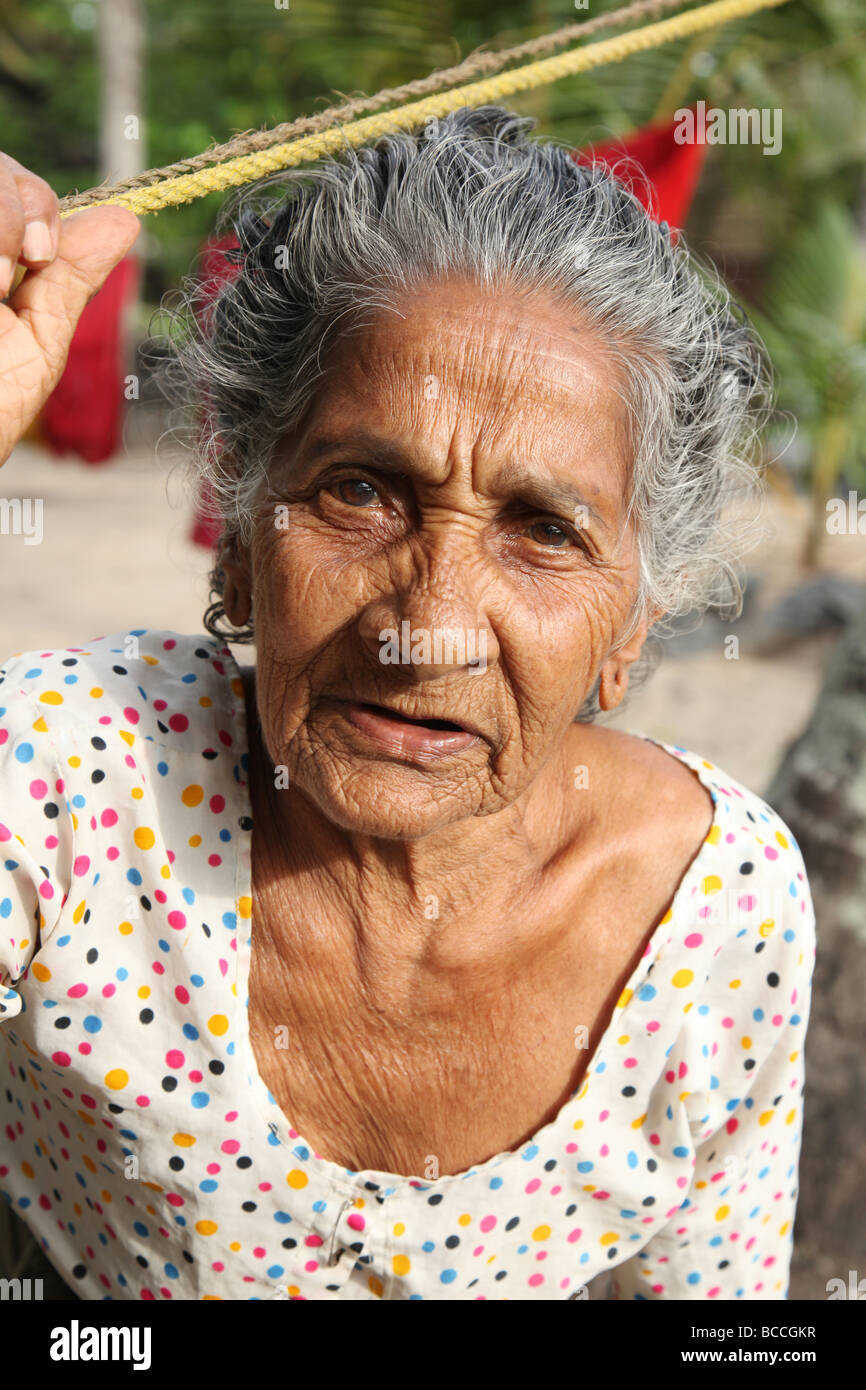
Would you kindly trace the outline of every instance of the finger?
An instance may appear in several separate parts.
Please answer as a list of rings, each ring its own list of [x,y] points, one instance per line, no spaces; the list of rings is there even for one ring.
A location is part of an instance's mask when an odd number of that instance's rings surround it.
[[[10,168],[4,158],[0,160],[0,296],[5,295],[11,284],[13,269],[18,259],[24,233],[25,218],[19,190]]]
[[[24,234],[18,259],[30,266],[48,263],[56,253],[59,236],[59,203],[56,195],[46,181],[27,169],[9,155],[3,154],[1,158],[11,173],[19,194],[25,221]]]

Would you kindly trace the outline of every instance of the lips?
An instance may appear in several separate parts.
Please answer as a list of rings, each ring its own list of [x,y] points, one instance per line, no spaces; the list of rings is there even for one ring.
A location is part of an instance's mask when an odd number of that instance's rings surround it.
[[[402,712],[386,706],[373,704],[365,702],[356,702],[360,708],[369,710],[382,716],[436,731],[470,732],[468,726],[447,720],[423,716],[418,717],[406,715]]]

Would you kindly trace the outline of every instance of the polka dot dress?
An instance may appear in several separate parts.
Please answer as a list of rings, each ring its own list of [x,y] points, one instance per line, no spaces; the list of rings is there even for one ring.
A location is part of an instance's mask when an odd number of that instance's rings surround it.
[[[316,1154],[278,1108],[257,1071],[246,1024],[251,943],[251,831],[243,687],[230,650],[209,638],[141,630],[97,639],[84,648],[18,655],[3,667],[0,694],[0,1192],[31,1230],[53,1265],[82,1298],[159,1300],[582,1299],[593,1276],[613,1270],[611,1296],[620,1299],[777,1300],[787,1296],[801,1131],[803,1050],[814,956],[814,917],[801,854],[785,825],[762,801],[710,763],[683,749],[660,744],[694,771],[715,799],[715,822],[626,986],[580,1087],[532,1141],[452,1177],[348,1171]]]

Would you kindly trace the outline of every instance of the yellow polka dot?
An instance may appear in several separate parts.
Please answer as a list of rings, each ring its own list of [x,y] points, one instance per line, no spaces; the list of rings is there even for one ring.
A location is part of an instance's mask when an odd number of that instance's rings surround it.
[[[237,1252],[242,1248],[240,1243],[235,1241],[230,1243],[229,1247],[231,1251]]]
[[[789,1125],[793,1123],[795,1119],[797,1114],[796,1108],[790,1111],[786,1117],[785,1123]]]
[[[645,1113],[632,1122],[632,1128],[636,1129],[642,1126],[646,1118],[646,1114]]]
[[[706,838],[706,843],[714,845],[719,842],[721,835],[721,827],[715,823],[711,828]]]
[[[212,705],[212,699],[207,696],[203,696],[199,698],[199,703],[201,707],[206,708],[210,708]]]
[[[78,768],[80,766],[81,760],[77,755],[72,755],[68,760],[68,765],[74,768]]]
[[[672,984],[677,988],[684,988],[690,985],[694,979],[694,973],[689,969],[680,969],[672,976]]]
[[[101,1200],[107,1203],[111,1203],[113,1199],[112,1195],[108,1189],[103,1189],[100,1194]]]
[[[767,919],[762,922],[759,928],[759,933],[761,937],[767,939],[774,929],[775,925],[774,919]]]
[[[185,788],[181,794],[181,799],[184,805],[188,807],[194,807],[199,805],[203,799],[204,795],[203,788],[197,784],[190,784]]]
[[[394,1274],[400,1276],[408,1274],[411,1268],[411,1262],[408,1256],[400,1254],[393,1257],[392,1266]]]
[[[715,1215],[716,1221],[723,1221],[730,1215],[730,1207],[727,1205],[722,1205],[717,1211]]]
[[[191,847],[198,847],[202,842],[202,837],[197,834],[190,837],[188,842]]]
[[[458,1224],[464,1227],[470,1225],[472,1220],[471,1214],[463,1213],[458,1218]]]
[[[129,1081],[128,1073],[123,1069],[118,1068],[110,1071],[104,1076],[104,1083],[109,1089],[118,1090],[125,1088]]]
[[[745,1049],[749,1049],[752,1045],[752,1041],[750,1037],[744,1036],[741,1040],[741,1046]]]
[[[142,799],[144,795],[143,789],[139,787],[135,787],[131,789],[130,794],[131,798],[138,800]]]
[[[86,901],[82,900],[75,909],[72,915],[73,922],[76,923],[80,922],[86,910]]]
[[[617,1002],[617,1007],[622,1008],[626,1006],[632,996],[633,991],[629,989],[624,989],[621,994]]]
[[[303,1189],[308,1183],[308,1179],[306,1174],[302,1170],[294,1169],[288,1173],[286,1181],[288,1185],[294,1189]]]
[[[59,692],[53,691],[45,691],[39,697],[39,701],[48,705],[57,706],[63,704],[63,697]]]
[[[703,879],[702,886],[702,890],[705,895],[710,895],[719,892],[722,887],[722,879],[717,875],[708,875]]]
[[[165,879],[171,878],[171,872],[170,868],[168,864],[163,864],[160,869],[160,876]]]
[[[51,971],[41,963],[37,962],[32,964],[31,969],[32,974],[41,982],[46,982],[51,979]]]
[[[405,1231],[405,1223],[399,1222],[394,1224],[393,1231],[394,1236],[398,1237],[403,1235]]]
[[[630,1041],[630,1035],[623,1035],[618,1038],[618,1045],[627,1045]]]
[[[233,677],[230,683],[230,686],[233,692],[237,696],[244,696],[244,689],[242,681],[237,677]]]
[[[549,1225],[540,1225],[533,1230],[531,1238],[537,1241],[542,1241],[548,1239],[551,1233],[551,1229]]]
[[[159,659],[151,655],[142,655],[141,659],[147,664],[154,666],[159,664]]]
[[[150,997],[151,992],[150,987],[145,985],[140,987],[137,992],[137,996],[141,999],[144,1000]]]
[[[195,1137],[187,1133],[182,1132],[178,1132],[173,1135],[173,1142],[176,1146],[183,1147],[190,1147],[194,1145],[196,1141]]]
[[[583,1128],[584,1122],[582,1119],[579,1119],[574,1122],[573,1126],[574,1130],[578,1130]]]
[[[214,1014],[208,1021],[208,1028],[215,1036],[222,1036],[227,1032],[229,1025],[227,1017],[220,1014]]]
[[[618,1233],[608,1232],[603,1235],[600,1239],[600,1242],[604,1247],[615,1243],[619,1238]]]
[[[672,910],[670,907],[661,920],[660,921],[660,925],[664,925],[672,920]]]
[[[120,934],[127,935],[132,934],[134,930],[133,924],[128,921],[123,921],[118,928]]]
[[[776,840],[783,849],[787,849],[789,847],[789,843],[786,837],[781,832],[777,831],[775,835]]]
[[[134,842],[139,849],[148,850],[153,847],[155,840],[155,836],[153,830],[148,827],[137,827],[134,832]]]
[[[729,984],[729,988],[734,989],[740,988],[742,983],[740,979],[734,979]]]
[[[384,1290],[384,1286],[381,1281],[376,1276],[372,1275],[368,1277],[368,1287],[375,1297],[382,1297]]]
[[[89,693],[91,697],[96,699],[101,698],[104,692],[102,688],[98,687],[93,687]]]
[[[796,1061],[799,1055],[798,1049],[789,1055],[789,1062],[793,1063]]]
[[[774,1110],[770,1110],[761,1113],[759,1117],[759,1124],[763,1126],[769,1123],[773,1119],[775,1112]]]
[[[195,1228],[198,1233],[204,1236],[209,1236],[214,1234],[218,1229],[218,1224],[210,1220],[201,1220],[195,1223]]]
[[[788,1231],[790,1227],[790,1221],[785,1221],[779,1230],[779,1235],[784,1236]]]
[[[252,899],[248,896],[243,896],[238,901],[238,914],[243,919],[250,919],[252,911]]]
[[[22,1161],[21,1165],[21,1169],[23,1173],[28,1179],[32,1179],[34,1176],[34,1171],[31,1165],[27,1161]]]
[[[32,727],[35,732],[43,733],[47,732],[47,725],[43,717],[39,717],[33,724]]]

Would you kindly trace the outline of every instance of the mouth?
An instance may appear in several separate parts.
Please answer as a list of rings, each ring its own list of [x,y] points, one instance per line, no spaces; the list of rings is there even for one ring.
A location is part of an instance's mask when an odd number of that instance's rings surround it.
[[[387,754],[401,758],[421,757],[424,761],[431,757],[450,756],[461,753],[477,744],[483,736],[474,726],[433,716],[408,715],[402,711],[374,703],[343,700],[341,704],[344,715],[357,731]]]
[[[409,724],[434,731],[456,732],[460,733],[471,732],[466,726],[455,722],[441,719],[422,717],[412,717],[388,707],[362,702],[357,702],[357,707],[363,710],[367,710],[378,716]]]

